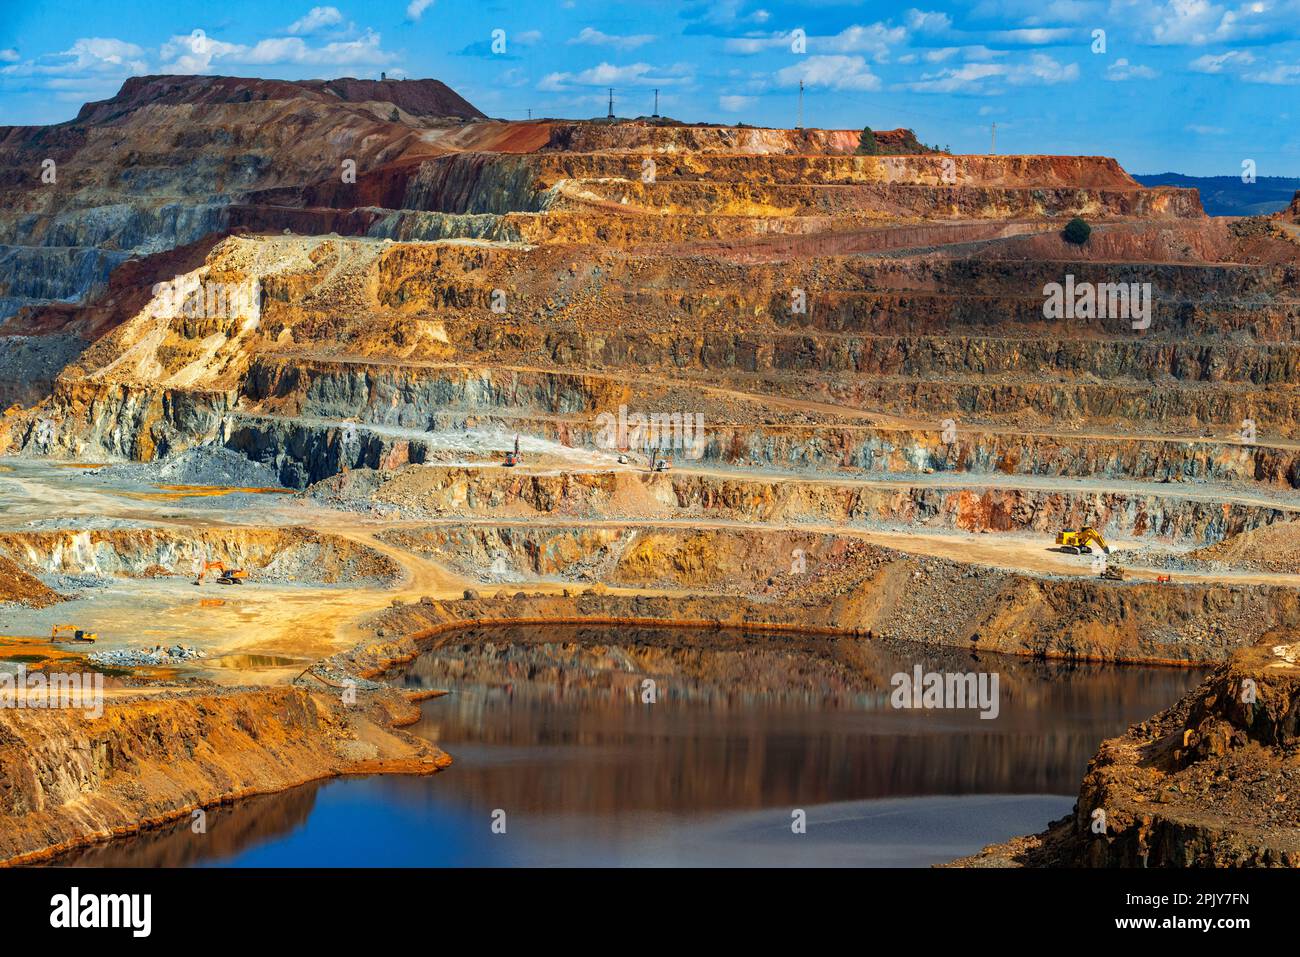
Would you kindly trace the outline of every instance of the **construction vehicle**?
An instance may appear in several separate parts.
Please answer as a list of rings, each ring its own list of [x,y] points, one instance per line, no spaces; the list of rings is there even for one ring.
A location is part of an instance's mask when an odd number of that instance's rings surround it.
[[[1122,569],[1117,567],[1108,565],[1100,572],[1098,577],[1104,579],[1121,581],[1125,580],[1125,574]]]
[[[87,632],[73,624],[57,624],[52,626],[51,635],[51,641],[63,641],[96,642],[98,633]],[[61,633],[68,633],[69,637],[61,638]]]
[[[661,458],[658,457],[658,450],[652,450],[650,466],[652,472],[665,472],[669,470],[670,464],[667,457]]]
[[[24,411],[23,406],[19,403],[14,403],[4,411],[4,417],[11,417],[21,413]]]
[[[1103,537],[1092,526],[1085,526],[1078,530],[1068,530],[1057,533],[1056,544],[1060,547],[1060,551],[1070,554],[1088,554],[1092,552],[1091,544],[1095,543],[1104,553],[1109,554],[1110,550]]]
[[[507,452],[504,463],[505,467],[515,467],[520,461],[519,437],[517,434],[515,438],[513,452]]]
[[[1166,574],[1158,575],[1156,581],[1162,584],[1171,582],[1171,576]]]
[[[216,579],[217,583],[225,585],[242,584],[247,577],[247,571],[237,568],[228,568],[222,561],[204,561],[200,567],[194,585],[201,585],[208,571],[215,571],[219,574]]]

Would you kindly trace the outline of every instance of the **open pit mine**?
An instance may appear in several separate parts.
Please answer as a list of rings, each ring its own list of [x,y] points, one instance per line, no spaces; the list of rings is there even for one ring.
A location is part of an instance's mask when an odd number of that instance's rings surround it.
[[[1159,867],[1300,866],[1300,203],[1272,217],[1207,218],[1193,189],[1143,187],[1106,156],[956,155],[926,149],[909,130],[876,132],[877,152],[861,154],[858,130],[770,129],[642,119],[494,121],[437,80],[289,82],[207,76],[144,76],[61,125],[0,129],[0,861],[95,864],[286,863],[334,803],[354,795],[355,831],[423,808],[404,848],[361,842],[329,863],[686,863]],[[472,838],[448,861],[427,822],[453,822]],[[799,817],[836,838],[786,846]]]

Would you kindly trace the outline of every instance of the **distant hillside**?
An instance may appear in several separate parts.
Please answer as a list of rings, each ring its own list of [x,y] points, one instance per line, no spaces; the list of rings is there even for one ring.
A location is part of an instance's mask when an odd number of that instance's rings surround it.
[[[1300,177],[1260,177],[1253,183],[1243,183],[1240,176],[1197,177],[1170,172],[1155,174],[1137,175],[1133,178],[1145,186],[1170,186],[1198,188],[1205,213],[1214,216],[1241,216],[1270,214],[1286,208],[1290,203],[1296,191],[1300,189]]]

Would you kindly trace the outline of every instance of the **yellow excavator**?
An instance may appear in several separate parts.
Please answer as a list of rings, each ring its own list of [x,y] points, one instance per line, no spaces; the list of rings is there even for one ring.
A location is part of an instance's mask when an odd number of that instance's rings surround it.
[[[51,641],[69,640],[83,642],[96,642],[98,633],[87,632],[73,624],[56,624],[51,629]],[[68,633],[68,638],[61,638],[62,633]]]
[[[216,583],[225,585],[242,584],[248,574],[246,570],[235,568],[228,568],[222,561],[204,561],[201,566],[196,579],[193,584],[201,585],[208,571],[217,571]]]
[[[1101,534],[1090,525],[1077,530],[1067,530],[1059,532],[1056,537],[1056,544],[1060,547],[1060,551],[1071,554],[1087,554],[1092,552],[1091,545],[1095,543],[1105,554],[1110,554],[1110,549]]]

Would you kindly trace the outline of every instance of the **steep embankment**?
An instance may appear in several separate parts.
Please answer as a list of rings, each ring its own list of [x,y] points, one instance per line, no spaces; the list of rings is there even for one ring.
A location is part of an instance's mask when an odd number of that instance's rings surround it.
[[[252,691],[169,693],[157,697],[116,698],[98,719],[72,709],[0,709],[0,860],[11,864],[43,858],[66,848],[112,837],[194,813],[197,809],[253,794],[277,791],[316,779],[344,774],[431,773],[451,763],[448,756],[420,740],[393,729],[395,722],[414,720],[414,707],[393,693],[377,696],[358,690],[358,705],[349,707],[335,694],[314,693],[296,687]]]
[[[1300,867],[1300,803],[1295,792],[1300,775],[1300,665],[1300,644],[1276,644],[1280,637],[1240,650],[1204,684],[1173,707],[1103,743],[1084,778],[1074,813],[1042,834],[991,847],[953,866]]]

